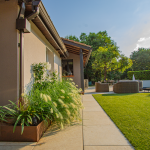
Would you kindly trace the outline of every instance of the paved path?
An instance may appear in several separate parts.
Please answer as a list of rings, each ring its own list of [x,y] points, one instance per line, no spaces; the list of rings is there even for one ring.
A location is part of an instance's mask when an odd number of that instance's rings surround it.
[[[133,150],[132,146],[130,144],[111,120],[95,100],[91,94],[95,94],[94,89],[94,87],[89,87],[91,88],[87,89],[85,94],[83,97],[83,103],[85,108],[82,112],[83,123],[69,127],[61,131],[54,126],[50,127],[44,135],[40,140],[39,142],[31,143],[32,142],[25,143],[27,142],[0,142],[0,150]],[[110,91],[112,91],[111,87],[110,86]],[[110,92],[108,93],[112,93],[114,92]]]
[[[134,149],[128,141],[123,135],[120,131],[107,115],[96,101],[91,94],[96,94],[94,91],[94,87],[90,87],[86,92],[84,96],[83,97],[83,103],[85,108],[83,111],[83,136],[84,150],[132,150]],[[108,93],[112,93],[114,92],[110,92]]]

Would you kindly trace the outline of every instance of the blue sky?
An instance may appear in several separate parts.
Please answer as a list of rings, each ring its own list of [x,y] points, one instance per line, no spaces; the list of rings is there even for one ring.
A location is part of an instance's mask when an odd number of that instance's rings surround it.
[[[68,35],[74,35],[79,37],[82,32],[88,34],[92,32],[98,33],[97,32],[106,30],[108,34],[117,44],[120,48],[120,51],[127,56],[130,56],[131,53],[139,47],[150,48],[150,0],[62,0],[64,1],[58,0],[42,0],[46,9],[58,32],[61,37],[64,37]]]

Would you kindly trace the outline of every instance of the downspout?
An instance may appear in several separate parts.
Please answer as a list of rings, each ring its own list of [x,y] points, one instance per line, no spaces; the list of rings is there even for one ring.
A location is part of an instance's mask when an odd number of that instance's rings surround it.
[[[23,36],[24,30],[22,29],[18,30],[20,31],[20,67],[19,65],[20,71],[20,84],[19,97],[21,97],[21,94],[24,93],[24,59],[23,44]],[[39,6],[40,1],[32,1],[32,8],[33,14],[32,12],[29,16],[25,17],[29,20],[31,20],[35,18],[39,13],[39,9],[38,4]],[[20,10],[18,17],[18,19],[24,19],[25,9],[25,2],[22,2]]]
[[[24,93],[24,58],[23,45],[23,32],[24,34],[23,30],[20,30],[20,95],[19,95],[21,98],[21,94]]]
[[[24,84],[24,78],[23,77],[24,73],[24,69],[23,65],[24,67],[23,60],[23,37],[22,39],[23,35],[23,29],[18,30],[20,31],[20,46],[19,44],[20,48],[20,52],[19,61],[20,63],[19,67],[20,71],[19,76],[20,79],[19,84],[19,98],[20,98],[22,93],[24,93],[24,86],[23,88]],[[20,10],[18,17],[18,19],[24,19],[25,7],[25,2],[22,2]]]

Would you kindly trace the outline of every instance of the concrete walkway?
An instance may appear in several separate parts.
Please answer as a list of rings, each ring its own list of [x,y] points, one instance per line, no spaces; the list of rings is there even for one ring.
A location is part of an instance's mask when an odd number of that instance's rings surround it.
[[[103,110],[101,107],[93,97],[91,94],[99,94],[94,92],[95,90],[95,88],[93,87],[89,87],[91,88],[87,89],[85,94],[83,97],[83,103],[85,108],[83,111],[83,134],[84,150],[134,150],[134,149],[128,141],[116,126],[107,115]],[[105,94],[103,93],[98,93],[101,94]],[[110,92],[108,93],[112,93],[114,92]]]
[[[96,101],[91,94],[99,94],[94,92],[95,87],[89,87],[91,88],[87,89],[85,94],[83,97],[83,103],[85,108],[82,112],[83,124],[82,123],[69,127],[68,127],[63,130],[59,130],[55,125],[51,126],[40,140],[41,141],[33,143],[29,142],[0,142],[0,150],[134,150],[130,144],[127,140],[111,120]],[[112,91],[111,88],[110,86],[110,91]],[[108,93],[112,93],[114,92],[110,92]]]

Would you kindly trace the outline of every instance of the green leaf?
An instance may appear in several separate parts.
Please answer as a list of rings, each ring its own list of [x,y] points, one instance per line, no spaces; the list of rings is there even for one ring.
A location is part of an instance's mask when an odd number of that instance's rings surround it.
[[[17,119],[14,125],[13,132],[14,132],[16,127],[22,116],[22,114],[20,114],[17,118]]]
[[[21,129],[21,134],[23,134],[24,128],[24,117],[21,122],[22,130]]]
[[[11,104],[17,108],[19,108],[15,103],[10,100],[8,100]]]
[[[6,106],[3,107],[10,111],[10,113],[15,114],[13,115],[17,115],[17,111]]]
[[[30,115],[26,115],[29,117],[27,118],[29,122],[30,123],[32,124],[32,117]]]
[[[38,114],[36,112],[35,115],[40,121],[40,118]]]
[[[26,121],[24,121],[26,125],[26,126],[30,126],[28,122]]]

